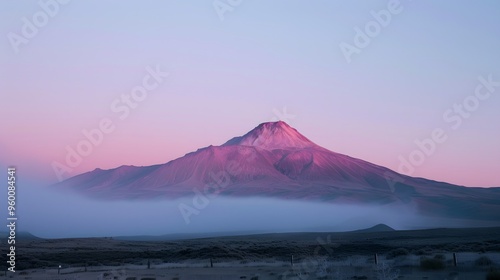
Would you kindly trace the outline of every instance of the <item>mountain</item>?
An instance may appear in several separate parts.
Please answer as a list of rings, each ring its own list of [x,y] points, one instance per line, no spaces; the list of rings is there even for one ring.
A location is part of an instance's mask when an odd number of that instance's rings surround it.
[[[252,196],[337,203],[349,203],[377,205],[392,204],[411,204],[416,206],[421,214],[459,219],[500,221],[500,188],[470,188],[419,178],[415,178],[399,174],[387,168],[341,154],[330,151],[317,145],[284,122],[279,121],[261,124],[243,136],[233,138],[222,145],[206,147],[164,164],[143,167],[123,166],[108,170],[97,169],[68,179],[53,186],[59,189],[71,190],[93,197],[103,199],[139,199],[192,197],[197,192],[208,194],[216,193],[226,196],[248,197]]]

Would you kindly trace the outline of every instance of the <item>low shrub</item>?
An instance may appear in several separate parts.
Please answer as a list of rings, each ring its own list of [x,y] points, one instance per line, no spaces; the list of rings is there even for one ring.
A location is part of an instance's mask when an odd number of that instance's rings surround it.
[[[413,250],[412,253],[419,256],[429,255],[433,254],[434,250],[433,248],[429,247],[425,247],[415,250]]]
[[[475,265],[478,266],[491,266],[493,263],[491,259],[489,257],[485,256],[482,256],[475,260]]]

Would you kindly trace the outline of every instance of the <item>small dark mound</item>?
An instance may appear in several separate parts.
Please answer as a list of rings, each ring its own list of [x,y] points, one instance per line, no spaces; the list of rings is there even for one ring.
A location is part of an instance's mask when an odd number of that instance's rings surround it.
[[[29,240],[36,240],[40,239],[39,237],[35,236],[28,232],[24,232],[22,231],[16,233],[16,239]],[[5,239],[9,237],[9,232],[0,232],[0,238]]]
[[[384,224],[378,224],[374,226],[369,228],[355,231],[356,232],[391,232],[396,230]]]

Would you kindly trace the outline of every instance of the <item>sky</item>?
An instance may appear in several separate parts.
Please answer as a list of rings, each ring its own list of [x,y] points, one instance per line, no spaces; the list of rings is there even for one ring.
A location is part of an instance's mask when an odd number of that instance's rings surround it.
[[[108,169],[124,165],[143,166],[164,163],[208,145],[220,145],[235,136],[243,135],[264,121],[284,120],[314,142],[326,148],[415,176],[467,186],[500,187],[500,147],[500,49],[498,1],[463,2],[449,1],[266,1],[262,0],[192,1],[119,1],[68,1],[43,0],[39,1],[0,1],[0,168],[15,166],[23,180],[35,183],[41,187],[96,168]],[[76,160],[68,155],[79,149],[85,155]],[[58,175],[54,166],[64,166],[64,173]]]

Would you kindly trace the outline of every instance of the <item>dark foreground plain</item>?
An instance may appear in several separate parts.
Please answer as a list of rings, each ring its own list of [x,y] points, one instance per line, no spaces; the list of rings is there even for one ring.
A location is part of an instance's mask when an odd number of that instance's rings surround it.
[[[397,279],[487,279],[487,274],[493,275],[495,270],[500,267],[500,228],[434,229],[430,230],[392,231],[378,228],[383,231],[367,231],[336,233],[321,232],[315,233],[288,233],[161,241],[131,241],[112,238],[52,239],[40,239],[21,236],[17,242],[16,273],[0,274],[2,278],[13,279],[126,279],[130,280],[173,279]],[[2,249],[7,247],[6,240],[2,238]],[[4,262],[2,271],[7,270]]]

